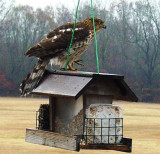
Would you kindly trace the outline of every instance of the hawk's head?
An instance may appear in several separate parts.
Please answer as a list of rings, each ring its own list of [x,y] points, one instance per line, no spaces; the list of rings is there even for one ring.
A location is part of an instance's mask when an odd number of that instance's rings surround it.
[[[96,32],[103,28],[105,28],[106,30],[106,26],[103,20],[99,18],[94,17],[95,25]],[[88,18],[83,21],[84,22],[88,25],[89,25],[92,30],[93,28],[93,18]]]

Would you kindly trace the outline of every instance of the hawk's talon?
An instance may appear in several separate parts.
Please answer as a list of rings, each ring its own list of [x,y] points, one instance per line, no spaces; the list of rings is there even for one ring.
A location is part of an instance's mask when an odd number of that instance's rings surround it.
[[[69,68],[67,69],[72,71],[76,71],[78,70],[74,68],[70,65],[68,65]]]
[[[79,65],[84,66],[84,64],[80,62],[83,60],[76,59],[74,62]]]

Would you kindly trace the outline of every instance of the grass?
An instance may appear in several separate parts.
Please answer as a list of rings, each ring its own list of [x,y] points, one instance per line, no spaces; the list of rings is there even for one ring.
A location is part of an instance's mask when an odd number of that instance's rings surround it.
[[[70,154],[78,152],[73,152],[56,148],[27,143],[25,141],[25,128],[35,128],[35,112],[39,107],[40,104],[44,103],[48,103],[48,99],[42,99],[20,98],[2,98],[1,96],[0,101],[0,154],[59,154]],[[133,145],[132,149],[134,154],[160,154],[160,104],[137,103],[119,102],[114,102],[114,104],[118,104],[122,107],[124,115],[124,137],[133,138]],[[83,154],[107,154],[105,153],[114,154],[118,154],[123,152],[111,151],[106,151],[86,150],[82,150],[78,153]]]

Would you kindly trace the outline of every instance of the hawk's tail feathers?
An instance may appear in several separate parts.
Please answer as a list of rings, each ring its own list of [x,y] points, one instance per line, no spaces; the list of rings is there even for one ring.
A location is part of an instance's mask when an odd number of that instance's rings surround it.
[[[28,94],[34,89],[38,86],[38,84],[42,78],[42,77],[49,62],[49,59],[41,60],[40,58],[34,67],[24,80],[22,82],[20,86],[21,96],[24,96]]]

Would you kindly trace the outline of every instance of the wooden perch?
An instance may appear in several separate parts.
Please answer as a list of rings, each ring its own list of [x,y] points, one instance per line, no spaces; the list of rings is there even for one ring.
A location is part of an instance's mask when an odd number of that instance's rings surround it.
[[[80,138],[78,136],[74,136],[64,135],[57,133],[46,131],[31,129],[27,128],[26,131],[26,140],[24,141],[31,143],[43,145],[47,145],[48,146],[60,148],[69,150],[78,151],[80,150]]]
[[[125,152],[132,152],[132,139],[128,138],[123,138],[122,140],[122,144],[116,144],[118,145],[112,144],[114,145],[99,144],[95,145],[97,144],[91,145],[80,145],[80,148],[83,149],[88,149],[103,150],[113,150]]]

